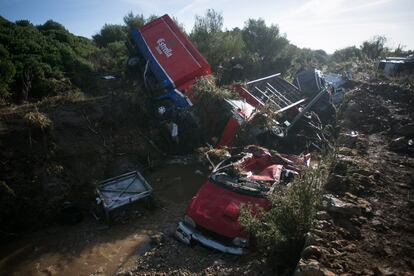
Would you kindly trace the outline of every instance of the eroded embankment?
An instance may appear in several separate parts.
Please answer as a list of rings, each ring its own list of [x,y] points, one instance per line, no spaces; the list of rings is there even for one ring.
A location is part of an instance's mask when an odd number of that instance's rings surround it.
[[[152,165],[163,156],[162,150],[157,147],[153,139],[161,139],[157,128],[152,125],[145,111],[149,108],[141,107],[143,103],[130,96],[116,96],[40,108],[19,108],[15,111],[9,112],[1,111],[0,120],[0,241],[18,237],[23,233],[28,232],[57,220],[64,202],[69,201],[77,205],[86,214],[94,200],[94,189],[97,181],[123,173]]]
[[[370,82],[372,83],[356,83],[354,89],[348,93],[339,116],[340,132],[338,142],[337,159],[328,180],[323,198],[324,209],[317,214],[318,220],[316,225],[307,237],[306,244],[296,271],[296,275],[337,275],[341,274],[354,275],[411,275],[414,270],[413,258],[414,254],[414,201],[412,194],[414,183],[414,150],[413,146],[414,128],[412,121],[414,117],[414,91],[388,83]]]

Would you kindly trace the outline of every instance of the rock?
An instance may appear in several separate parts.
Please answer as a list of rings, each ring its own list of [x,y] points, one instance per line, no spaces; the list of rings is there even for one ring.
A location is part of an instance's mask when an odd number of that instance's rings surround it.
[[[391,141],[390,145],[389,143],[389,148],[394,151],[404,153],[409,153],[413,151],[414,151],[413,143],[412,139],[409,139],[405,137],[400,137]]]
[[[152,243],[155,245],[159,245],[163,243],[165,241],[165,237],[163,233],[159,233],[159,234],[152,235],[150,238]]]
[[[324,204],[328,212],[333,213],[344,215],[348,216],[361,215],[362,211],[361,207],[354,204],[343,201],[330,194],[328,194],[323,196],[324,200]]]
[[[323,256],[323,252],[321,248],[321,247],[316,246],[314,245],[310,245],[303,250],[301,254],[302,258],[307,259],[311,259],[309,258],[315,259],[319,259]]]
[[[373,269],[374,275],[383,276],[391,275],[395,275],[395,273],[394,273],[389,269],[388,268],[374,267]]]
[[[359,152],[355,149],[353,149],[346,147],[339,147],[338,150],[338,154],[340,154],[348,156],[356,156],[358,153]]]
[[[317,221],[315,228],[318,229],[322,230],[325,229],[329,228],[332,224],[328,221],[324,220],[321,220]]]
[[[343,194],[344,192],[349,190],[349,182],[348,182],[346,177],[341,175],[335,174],[330,174],[328,178],[327,182],[325,185],[325,189],[330,192],[332,192],[339,195],[339,194]]]
[[[368,269],[363,269],[363,272],[362,270],[363,275],[375,275],[375,274],[372,270]]]
[[[213,264],[213,265],[217,266],[221,266],[226,264],[226,262],[224,260],[220,259],[216,260],[215,260]]]
[[[331,219],[330,215],[325,211],[318,211],[316,214],[316,218],[320,220],[327,220]]]
[[[329,270],[320,266],[319,262],[315,260],[311,260],[306,262],[302,259],[301,259],[293,275],[296,276],[333,276],[337,274],[335,274]]]
[[[349,244],[343,248],[344,251],[351,252],[356,252],[357,248],[355,244],[351,243],[352,244]]]
[[[323,242],[323,240],[314,233],[308,232],[305,237],[305,247],[307,247],[311,245],[317,245]]]

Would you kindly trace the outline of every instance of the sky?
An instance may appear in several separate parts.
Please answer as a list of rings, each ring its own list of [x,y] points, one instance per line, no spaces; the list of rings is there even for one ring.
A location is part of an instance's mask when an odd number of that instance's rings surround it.
[[[130,11],[147,16],[168,14],[175,17],[184,24],[187,31],[191,31],[196,15],[203,15],[207,9],[211,8],[222,13],[224,20],[224,27],[230,29],[237,27],[242,28],[249,18],[263,18],[267,24],[276,24],[292,43],[303,48],[322,49],[331,54],[337,49],[360,44],[376,35],[385,35],[388,39],[387,46],[394,48],[401,44],[407,49],[414,49],[414,0],[237,0],[89,0],[0,0],[0,15],[11,21],[27,19],[36,24],[41,24],[50,19],[61,23],[72,33],[86,37],[90,37],[98,32],[105,23],[114,24],[122,24],[123,17]]]

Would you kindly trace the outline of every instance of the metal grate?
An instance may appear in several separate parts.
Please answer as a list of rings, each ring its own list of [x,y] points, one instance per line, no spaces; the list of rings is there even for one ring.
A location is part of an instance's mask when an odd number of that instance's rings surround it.
[[[264,104],[269,104],[273,106],[277,109],[276,114],[298,105],[305,101],[298,88],[280,77],[280,73],[269,76],[248,82],[247,81],[246,86],[250,93],[258,99]]]

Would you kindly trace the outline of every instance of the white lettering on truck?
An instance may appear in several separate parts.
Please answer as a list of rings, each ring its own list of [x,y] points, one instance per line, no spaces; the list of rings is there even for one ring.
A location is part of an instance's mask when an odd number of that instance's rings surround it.
[[[161,38],[157,40],[157,44],[156,49],[160,55],[161,53],[162,55],[163,52],[168,59],[171,55],[172,57],[172,49],[168,48],[165,42],[165,39],[163,38]]]

